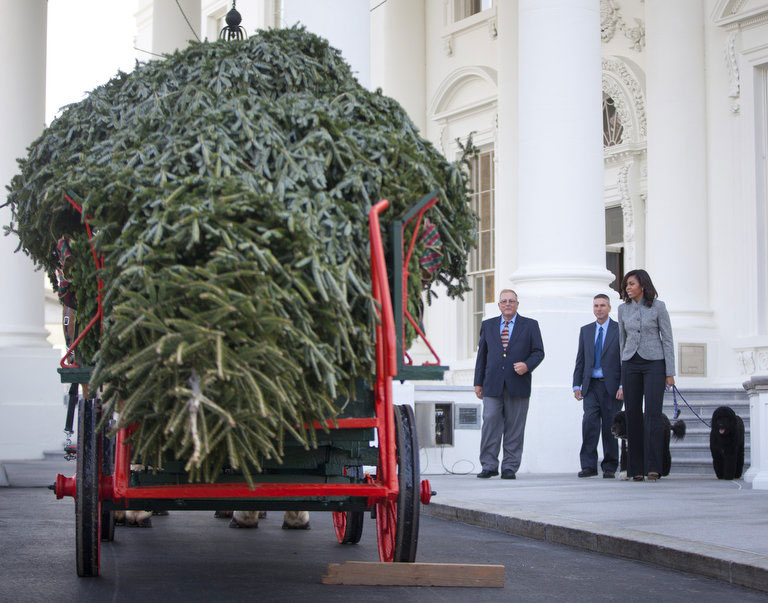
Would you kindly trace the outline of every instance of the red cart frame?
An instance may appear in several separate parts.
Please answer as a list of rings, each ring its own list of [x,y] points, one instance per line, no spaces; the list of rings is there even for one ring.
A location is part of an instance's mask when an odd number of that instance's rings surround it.
[[[393,402],[392,379],[403,364],[403,315],[413,322],[407,313],[402,295],[398,296],[400,337],[397,336],[379,216],[390,205],[386,199],[372,207],[369,214],[372,286],[379,319],[376,328],[376,380],[373,387],[375,416],[371,418],[340,418],[328,421],[326,427],[334,430],[372,428],[377,432],[379,461],[376,476],[367,476],[364,483],[256,483],[252,486],[242,483],[184,484],[131,486],[129,428],[120,429],[115,436],[114,470],[112,475],[105,474],[97,466],[94,482],[97,518],[90,527],[81,528],[80,517],[87,509],[86,493],[78,493],[78,486],[85,491],[87,485],[83,476],[66,477],[60,474],[56,477],[55,492],[58,499],[70,495],[75,498],[78,529],[86,532],[96,530],[101,533],[102,501],[110,501],[110,508],[142,509],[147,501],[169,500],[290,499],[317,497],[353,497],[366,499],[365,507],[375,512],[379,553],[381,561],[414,561],[418,531],[418,503],[428,504],[432,493],[428,480],[420,480],[413,414],[411,407],[396,407]],[[406,225],[416,219],[403,268],[405,273],[424,213],[437,202],[437,193],[432,193],[422,199],[403,222],[395,222],[398,231],[396,259],[403,258],[403,237]],[[83,575],[99,575],[99,543],[94,551],[93,534],[78,534],[78,574]],[[357,542],[362,526],[362,515],[352,515],[353,511],[334,512],[334,523],[339,542]],[[69,348],[61,362],[62,369],[77,369],[71,354],[89,330],[103,319],[103,282],[99,276],[97,313]],[[104,262],[93,246],[91,226],[80,205],[65,195],[68,202],[82,214],[97,269],[103,268]],[[353,520],[359,523],[357,540],[344,538],[346,524]],[[402,465],[399,461],[406,449],[415,457],[415,466]],[[78,474],[89,471],[80,460],[82,445],[78,428]],[[100,440],[92,446],[99,459],[104,453]],[[323,429],[323,424],[315,422],[315,429]],[[411,531],[404,537],[402,530],[406,528]]]

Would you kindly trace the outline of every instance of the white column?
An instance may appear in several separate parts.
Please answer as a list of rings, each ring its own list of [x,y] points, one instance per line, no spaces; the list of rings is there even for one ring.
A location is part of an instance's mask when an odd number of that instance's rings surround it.
[[[601,54],[599,0],[519,0],[519,152],[517,229],[518,269],[511,275],[520,296],[588,296],[605,289],[612,279],[605,267],[605,243],[603,189],[603,161],[601,113]]]
[[[171,0],[154,0],[153,4],[152,27],[152,52],[160,54],[167,54],[186,47],[190,42],[202,39],[201,32],[201,0]]]
[[[596,293],[610,293],[609,284],[613,277],[605,267],[605,245],[601,103],[601,53],[599,0],[518,0],[518,33],[517,126],[518,136],[517,207],[507,223],[517,249],[517,269],[511,274],[511,286],[518,293],[520,314],[539,320],[546,356],[542,364],[534,371],[521,472],[578,472],[582,407],[573,397],[571,383],[580,326],[593,320],[592,299]],[[506,130],[515,108],[500,104],[500,126]],[[500,26],[499,39],[506,34]],[[500,73],[500,85],[506,77]]]
[[[749,396],[750,402],[750,429],[751,435],[750,456],[751,464],[744,476],[745,481],[751,482],[753,489],[768,490],[768,377],[764,376],[753,377],[743,385]]]
[[[496,208],[495,223],[503,228],[497,228],[495,240],[496,281],[499,289],[508,285],[507,280],[517,263],[517,236],[501,236],[508,229],[514,230],[517,221],[518,150],[517,146],[518,136],[518,64],[516,59],[518,38],[517,8],[515,2],[501,2],[496,4],[497,18],[498,112],[498,127],[496,153]],[[498,308],[494,307],[492,311],[495,317]]]
[[[646,257],[647,267],[661,298],[667,303],[675,329],[711,326],[708,289],[708,222],[706,142],[706,100],[704,62],[704,8],[700,0],[646,0],[646,69],[648,120],[648,191],[646,225]]]
[[[56,353],[46,341],[47,332],[44,328],[44,275],[40,272],[35,272],[31,261],[21,253],[13,253],[19,242],[16,236],[0,236],[0,350],[0,381],[3,385],[0,395],[0,459],[40,457],[44,449],[55,448],[62,440],[63,419],[62,389],[58,382]],[[19,170],[15,159],[24,156],[26,147],[39,135],[44,127],[47,11],[47,0],[0,0],[0,23],[4,23],[4,34],[0,38],[0,87],[5,93],[0,95],[0,130],[2,137],[0,148],[0,204],[5,202],[7,195],[5,187]],[[0,210],[0,224],[7,225],[12,215],[7,207]]]
[[[384,3],[371,3],[371,89],[381,88],[384,94],[395,98],[403,107],[418,128],[424,133],[426,122],[426,100],[425,9],[424,0],[389,0]]]

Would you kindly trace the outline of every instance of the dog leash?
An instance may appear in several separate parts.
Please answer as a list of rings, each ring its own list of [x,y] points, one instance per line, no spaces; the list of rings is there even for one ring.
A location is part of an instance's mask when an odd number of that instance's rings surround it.
[[[711,427],[690,405],[685,399],[675,385],[673,385],[672,388],[674,407],[674,420],[678,419],[680,412],[678,405],[677,398],[678,394],[686,405],[697,418],[709,428]]]

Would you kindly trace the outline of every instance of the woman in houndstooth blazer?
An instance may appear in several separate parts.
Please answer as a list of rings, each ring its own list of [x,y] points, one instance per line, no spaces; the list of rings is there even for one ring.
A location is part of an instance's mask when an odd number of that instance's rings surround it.
[[[665,386],[674,386],[675,365],[674,348],[670,319],[665,304],[657,299],[657,293],[646,270],[639,269],[628,272],[622,280],[621,293],[624,302],[618,309],[619,340],[622,365],[622,379],[626,412],[628,455],[627,476],[633,476],[634,481],[642,481],[646,474],[651,481],[659,479],[662,468],[664,433],[662,408]]]

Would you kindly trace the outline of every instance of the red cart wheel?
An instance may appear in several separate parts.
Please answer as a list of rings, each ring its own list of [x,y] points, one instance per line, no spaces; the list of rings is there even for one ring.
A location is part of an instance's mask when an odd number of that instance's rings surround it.
[[[100,570],[101,504],[99,498],[99,489],[100,467],[97,441],[95,399],[81,399],[78,406],[78,440],[75,509],[76,521],[76,559],[78,576],[99,576]]]
[[[381,562],[415,562],[418,538],[420,505],[419,494],[420,470],[418,452],[418,446],[413,409],[406,405],[394,406],[395,416],[396,454],[399,489],[397,502],[386,500],[376,504],[376,523],[379,554]]]
[[[346,511],[342,512],[333,512],[333,523],[335,532],[337,539],[340,544],[357,544],[360,540],[362,535],[364,518],[364,513],[359,511]]]

